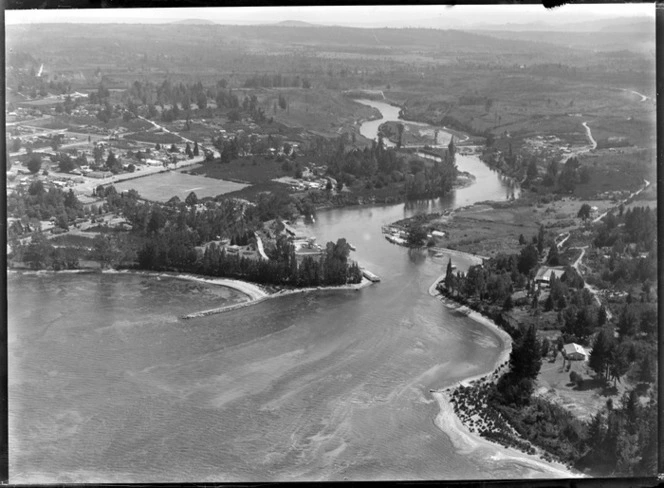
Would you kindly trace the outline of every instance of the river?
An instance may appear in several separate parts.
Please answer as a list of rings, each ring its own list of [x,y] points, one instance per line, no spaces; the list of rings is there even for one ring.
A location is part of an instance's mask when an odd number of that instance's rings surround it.
[[[172,279],[112,274],[10,275],[8,295],[10,481],[14,483],[63,482],[151,482],[300,480],[463,479],[551,476],[520,462],[503,458],[502,449],[483,446],[471,452],[457,453],[449,438],[433,424],[439,408],[428,389],[441,388],[489,369],[504,347],[498,335],[429,296],[428,287],[443,271],[447,260],[392,245],[381,235],[381,225],[412,215],[467,205],[480,200],[508,198],[516,188],[473,156],[457,156],[460,169],[475,174],[477,182],[437,200],[385,206],[344,208],[320,212],[307,230],[322,242],[344,236],[358,248],[353,257],[382,278],[380,283],[359,291],[291,295],[222,314],[181,321],[183,314],[241,300],[242,296],[224,288]],[[462,270],[469,264],[458,259],[455,264]]]

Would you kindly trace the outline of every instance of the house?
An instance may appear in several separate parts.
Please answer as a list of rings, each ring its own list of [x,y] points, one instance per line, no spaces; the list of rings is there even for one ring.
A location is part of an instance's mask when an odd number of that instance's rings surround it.
[[[549,286],[552,273],[559,280],[565,271],[563,267],[553,267],[543,266],[539,268],[539,269],[535,277],[535,281],[537,285],[542,286]]]
[[[564,344],[562,351],[563,355],[567,360],[571,360],[586,361],[589,355],[587,351],[583,347],[578,344],[574,343]]]

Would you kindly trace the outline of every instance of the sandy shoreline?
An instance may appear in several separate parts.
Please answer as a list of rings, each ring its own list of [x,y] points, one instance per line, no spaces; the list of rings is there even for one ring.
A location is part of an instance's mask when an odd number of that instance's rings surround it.
[[[447,307],[462,313],[471,319],[483,325],[493,332],[500,338],[503,345],[503,349],[490,370],[474,376],[466,378],[453,387],[431,392],[438,403],[440,410],[434,421],[435,425],[448,436],[454,447],[458,452],[464,454],[472,452],[480,448],[489,449],[496,453],[489,457],[492,461],[501,460],[512,460],[526,466],[540,473],[542,477],[556,477],[560,478],[581,477],[581,475],[570,471],[566,466],[560,463],[542,461],[538,457],[524,453],[513,448],[507,448],[483,438],[479,435],[471,432],[456,414],[450,396],[451,389],[458,386],[468,387],[473,382],[493,374],[509,359],[512,341],[511,337],[490,319],[480,313],[443,296],[436,293],[436,285],[446,276],[442,274],[429,288],[430,295],[437,297]]]
[[[196,312],[183,316],[182,319],[189,319],[217,314],[250,306],[261,302],[267,300],[295,294],[308,293],[319,291],[320,292],[359,290],[371,285],[373,283],[364,277],[360,283],[335,286],[321,287],[311,287],[282,290],[272,293],[263,292],[265,295],[254,297],[250,296],[249,301]],[[213,283],[232,288],[237,289],[231,284],[220,282]],[[245,282],[238,282],[245,285],[258,286],[253,284]],[[234,282],[237,280],[229,280]]]

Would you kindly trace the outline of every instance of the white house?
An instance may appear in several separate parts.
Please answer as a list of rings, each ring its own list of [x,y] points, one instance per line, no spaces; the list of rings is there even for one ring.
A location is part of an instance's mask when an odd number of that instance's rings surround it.
[[[589,355],[587,351],[583,347],[578,344],[574,343],[570,343],[563,346],[563,355],[566,359],[571,360],[576,360],[583,361],[587,360]]]

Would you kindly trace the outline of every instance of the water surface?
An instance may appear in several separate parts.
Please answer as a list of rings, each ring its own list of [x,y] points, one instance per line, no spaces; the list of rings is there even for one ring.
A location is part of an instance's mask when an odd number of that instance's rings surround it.
[[[12,482],[88,482],[329,480],[504,478],[532,475],[528,468],[482,451],[458,454],[445,434],[433,425],[439,407],[428,392],[487,370],[503,349],[499,336],[428,296],[428,287],[444,270],[447,260],[389,244],[381,233],[381,225],[412,215],[466,205],[480,200],[508,198],[515,188],[472,156],[459,156],[459,167],[478,176],[476,185],[454,191],[442,199],[380,207],[357,207],[320,212],[308,231],[323,242],[344,236],[358,248],[353,257],[382,278],[381,283],[359,291],[292,295],[218,315],[182,321],[183,314],[244,299],[225,288],[167,279],[120,275],[42,275],[9,276],[9,380],[10,474]],[[469,264],[457,261],[460,270]]]

